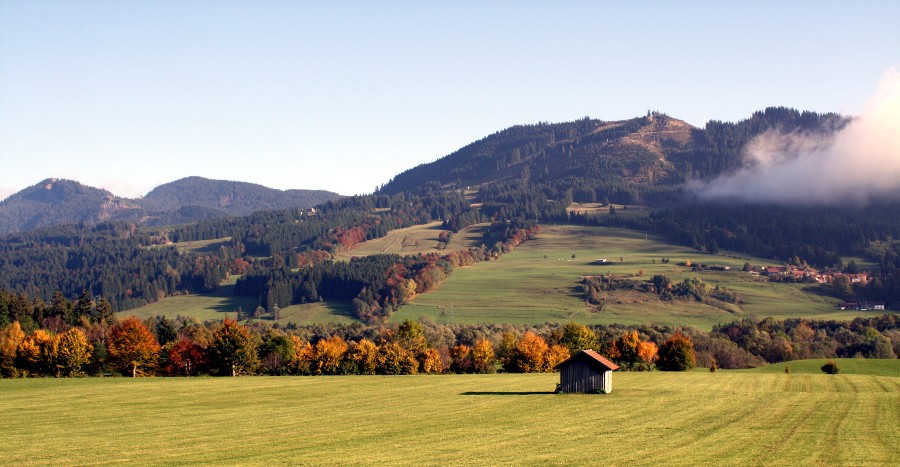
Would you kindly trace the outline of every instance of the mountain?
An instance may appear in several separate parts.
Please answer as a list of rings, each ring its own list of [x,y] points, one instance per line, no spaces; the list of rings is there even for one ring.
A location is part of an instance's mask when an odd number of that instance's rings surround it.
[[[91,223],[116,219],[139,219],[143,212],[142,208],[132,200],[117,197],[108,191],[84,185],[76,181],[51,178],[12,195],[0,203],[0,233],[29,230],[52,225],[68,223]]]
[[[277,190],[250,183],[214,180],[197,177],[189,177],[154,188],[145,198],[131,199],[118,197],[105,190],[87,186],[75,181],[62,179],[48,179],[12,195],[0,203],[0,233],[27,231],[42,227],[71,223],[94,223],[113,220],[121,220],[150,225],[181,224],[231,215],[245,215],[260,210],[311,207],[339,197],[336,193],[319,190]]]
[[[158,186],[137,202],[149,212],[171,212],[183,207],[194,206],[220,211],[228,215],[245,215],[258,210],[284,209],[298,207],[311,207],[328,201],[337,197],[335,193],[319,190],[278,190],[255,184],[243,182],[214,180],[193,176]]]
[[[615,202],[630,203],[665,200],[686,181],[693,179],[710,179],[743,166],[743,147],[751,138],[770,130],[830,133],[843,126],[849,120],[837,114],[820,114],[779,107],[773,107],[753,114],[750,118],[736,123],[711,121],[702,129],[655,111],[642,117],[619,121],[604,121],[585,118],[574,122],[514,126],[490,135],[438,160],[402,172],[381,188],[380,192],[390,194],[427,188],[502,185],[526,187],[531,193],[543,192],[547,199],[568,199],[581,202],[594,202],[607,197]]]

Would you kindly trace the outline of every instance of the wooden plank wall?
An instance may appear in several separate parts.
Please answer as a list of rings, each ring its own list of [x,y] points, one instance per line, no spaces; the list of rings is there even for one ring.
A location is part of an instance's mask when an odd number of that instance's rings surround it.
[[[595,392],[603,387],[607,393],[611,391],[611,371],[599,372],[584,362],[573,362],[561,369],[561,391],[565,393],[584,393]]]

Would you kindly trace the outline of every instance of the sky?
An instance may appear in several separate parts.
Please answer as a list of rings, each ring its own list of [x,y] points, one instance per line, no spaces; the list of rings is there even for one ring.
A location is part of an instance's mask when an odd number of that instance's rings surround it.
[[[406,169],[438,159],[473,141],[516,124],[570,121],[587,116],[603,120],[631,119],[653,109],[702,127],[708,120],[737,121],[769,106],[858,115],[886,72],[900,63],[900,1],[687,1],[683,2],[533,1],[152,1],[0,1],[0,199],[47,178],[68,178],[127,197],[142,196],[157,185],[194,175],[216,179],[246,181],[281,189],[324,189],[347,195],[369,193]]]

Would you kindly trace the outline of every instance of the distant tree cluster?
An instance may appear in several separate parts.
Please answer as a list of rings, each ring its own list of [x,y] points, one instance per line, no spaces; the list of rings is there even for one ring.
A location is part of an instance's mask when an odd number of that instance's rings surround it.
[[[706,303],[711,303],[716,300],[733,304],[740,304],[740,298],[738,294],[717,285],[713,287],[698,278],[687,278],[679,283],[673,283],[669,277],[664,275],[654,275],[649,281],[633,279],[621,276],[609,274],[601,274],[582,278],[581,285],[583,297],[589,304],[602,305],[605,301],[606,293],[617,290],[628,290],[657,295],[660,299],[669,300],[679,297]]]

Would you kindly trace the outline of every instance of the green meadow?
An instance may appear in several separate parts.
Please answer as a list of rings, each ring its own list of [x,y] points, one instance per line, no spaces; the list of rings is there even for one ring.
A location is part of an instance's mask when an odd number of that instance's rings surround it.
[[[729,322],[746,317],[804,317],[818,319],[851,319],[867,312],[838,311],[836,299],[812,293],[816,285],[767,283],[741,270],[746,260],[755,265],[772,264],[767,260],[724,255],[709,255],[667,243],[656,237],[632,230],[561,225],[544,226],[539,238],[523,243],[512,253],[502,256],[498,261],[483,263],[457,270],[435,291],[418,296],[394,315],[394,320],[426,318],[438,322],[480,323],[487,322],[504,322],[526,324],[573,321],[600,324],[642,324],[693,325],[707,330],[717,323]],[[578,290],[581,276],[607,273],[647,280],[655,274],[665,274],[677,282],[692,276],[740,293],[742,300],[740,308],[724,309],[691,301],[663,301],[645,294],[612,293],[601,311],[586,305]],[[677,265],[687,261],[731,268],[727,271],[692,272],[691,268]],[[609,263],[598,265],[589,264],[604,258]]]
[[[746,261],[757,267],[774,263],[769,260],[722,254],[710,255],[667,243],[659,238],[633,230],[563,225],[544,226],[539,238],[524,243],[498,260],[458,269],[435,291],[419,295],[393,315],[393,321],[425,318],[435,322],[472,324],[479,323],[503,323],[528,324],[575,321],[591,324],[637,324],[690,325],[709,330],[714,325],[748,317],[760,318],[770,316],[780,319],[792,317],[847,320],[877,313],[836,310],[837,299],[815,293],[817,285],[768,283],[740,270]],[[739,307],[717,307],[687,300],[662,301],[652,295],[632,293],[611,293],[602,309],[587,305],[579,293],[580,276],[606,273],[646,280],[656,274],[664,274],[676,281],[691,277],[738,292],[743,300]],[[168,297],[157,303],[125,312],[143,318],[154,316],[194,316],[201,320],[234,317],[239,306],[245,313],[257,307],[255,299],[231,296],[230,282],[214,294]],[[433,223],[394,231],[384,238],[365,242],[339,257],[343,259],[383,252],[408,254],[435,251],[441,224]],[[281,310],[279,322],[297,324],[354,321],[348,303],[331,302],[289,306]],[[448,251],[480,244],[485,226],[476,224],[453,235]],[[731,268],[727,271],[692,272],[691,268],[678,265],[687,261]],[[601,265],[589,264],[600,258],[609,262]]]
[[[614,373],[611,395],[553,395],[558,374],[201,378],[113,378],[0,380],[0,408],[5,418],[0,427],[0,457],[6,465],[194,464],[433,465],[623,465],[899,465],[900,458],[900,361],[858,361],[855,374],[826,375],[818,372],[756,370],[673,373]],[[883,365],[865,373],[871,362]]]

